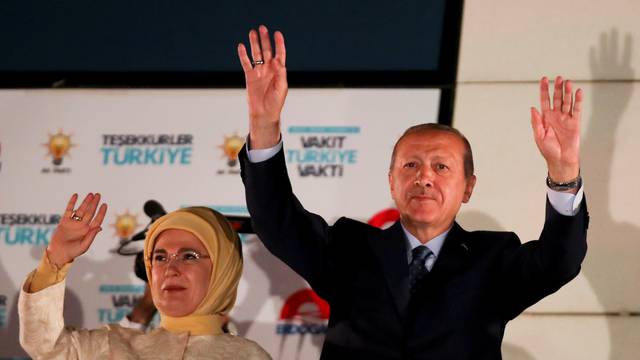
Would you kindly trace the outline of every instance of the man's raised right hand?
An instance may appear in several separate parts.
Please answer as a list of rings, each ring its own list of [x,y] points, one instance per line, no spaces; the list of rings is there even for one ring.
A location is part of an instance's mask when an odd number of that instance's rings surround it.
[[[286,53],[283,34],[277,30],[274,34],[275,51],[274,55],[269,37],[269,30],[262,24],[257,32],[252,29],[249,34],[249,39],[253,61],[249,58],[246,47],[242,43],[238,45],[238,54],[245,76],[247,90],[250,122],[250,149],[261,149],[273,147],[280,141],[280,117],[288,90],[285,65]]]

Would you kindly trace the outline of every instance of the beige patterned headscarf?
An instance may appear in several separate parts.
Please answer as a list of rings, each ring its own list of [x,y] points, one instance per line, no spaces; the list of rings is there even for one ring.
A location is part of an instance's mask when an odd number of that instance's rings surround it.
[[[152,276],[150,258],[155,246],[156,240],[162,231],[169,229],[177,229],[189,231],[197,237],[204,245],[212,262],[212,270],[207,292],[204,298],[193,313],[182,317],[171,317],[159,311],[161,316],[161,327],[173,332],[189,332],[193,335],[221,334],[225,317],[235,304],[238,286],[243,267],[241,244],[237,234],[223,215],[209,208],[203,207],[190,207],[177,210],[167,214],[156,220],[148,230],[145,241],[144,254],[146,271],[150,285],[153,280]]]

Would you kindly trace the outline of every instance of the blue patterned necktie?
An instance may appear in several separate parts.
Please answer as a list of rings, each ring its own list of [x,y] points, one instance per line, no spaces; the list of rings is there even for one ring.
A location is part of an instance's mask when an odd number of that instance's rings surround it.
[[[429,271],[426,267],[426,260],[432,252],[428,247],[422,245],[417,247],[412,250],[412,260],[409,266],[409,276],[410,294],[413,295],[416,290],[420,281]]]

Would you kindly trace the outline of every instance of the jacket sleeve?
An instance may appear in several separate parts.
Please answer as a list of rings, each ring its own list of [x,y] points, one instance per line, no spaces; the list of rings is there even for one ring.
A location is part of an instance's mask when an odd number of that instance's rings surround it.
[[[285,162],[284,151],[280,150],[276,155],[269,159],[258,163],[252,163],[247,159],[246,146],[240,151],[241,174],[244,185],[247,205],[251,217],[254,230],[269,251],[284,262],[311,284],[315,291],[323,298],[328,295],[324,292],[328,267],[328,246],[330,239],[331,228],[321,217],[305,210],[293,193]]]
[[[72,359],[87,358],[87,354],[98,354],[97,349],[105,349],[108,340],[105,330],[78,330],[65,327],[63,316],[63,311],[65,284],[64,280],[39,291],[31,293],[27,292],[32,273],[27,279],[20,292],[18,307],[20,326],[19,338],[21,346],[34,359]]]
[[[545,222],[539,239],[521,244],[515,234],[504,250],[501,265],[500,272],[503,283],[500,287],[504,291],[501,297],[504,312],[508,321],[546,296],[555,292],[578,275],[587,250],[586,238],[589,219],[586,203],[586,199],[583,199],[577,214],[573,216],[560,215],[547,200]]]

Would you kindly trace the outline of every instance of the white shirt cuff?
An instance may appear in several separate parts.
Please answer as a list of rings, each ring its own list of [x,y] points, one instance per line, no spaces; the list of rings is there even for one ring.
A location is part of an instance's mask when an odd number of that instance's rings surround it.
[[[283,142],[281,138],[278,144],[273,147],[264,149],[259,149],[253,150],[249,149],[249,140],[248,136],[246,141],[247,145],[247,149],[248,149],[247,154],[248,158],[251,163],[256,163],[268,160],[277,154],[281,150],[283,146]]]
[[[566,216],[574,216],[578,211],[584,195],[584,187],[583,184],[575,195],[570,193],[563,192],[559,192],[548,188],[547,193],[549,201],[554,209],[559,213]]]

